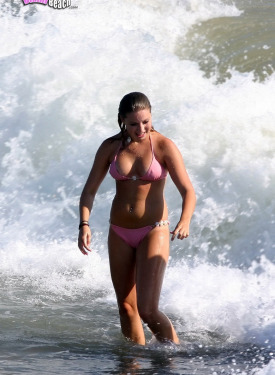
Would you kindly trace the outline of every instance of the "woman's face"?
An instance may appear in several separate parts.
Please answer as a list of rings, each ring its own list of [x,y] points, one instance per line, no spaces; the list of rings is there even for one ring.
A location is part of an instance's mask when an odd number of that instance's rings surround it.
[[[147,138],[148,134],[151,130],[152,128],[152,124],[151,113],[149,109],[143,109],[145,110],[140,110],[136,112],[133,112],[127,113],[126,117],[122,119],[123,123],[126,125],[126,129],[128,134],[134,142],[139,142]]]

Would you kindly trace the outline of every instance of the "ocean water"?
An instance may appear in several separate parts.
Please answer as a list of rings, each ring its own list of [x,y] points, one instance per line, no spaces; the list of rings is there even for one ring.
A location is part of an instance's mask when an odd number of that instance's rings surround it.
[[[275,59],[275,3],[271,1],[241,0],[117,0],[72,1],[72,8],[56,9],[39,4],[24,5],[20,0],[2,1],[0,8],[0,179],[1,183],[0,198],[0,374],[94,374],[275,375],[275,129],[274,125]],[[156,344],[147,329],[148,346],[141,347],[125,342],[121,335],[115,297],[110,279],[106,241],[110,206],[115,189],[113,179],[108,175],[99,189],[91,218],[93,252],[87,257],[82,256],[76,245],[78,230],[78,200],[98,147],[104,139],[118,131],[116,120],[118,103],[124,94],[135,90],[144,91],[152,102],[154,127],[174,141],[181,151],[196,191],[198,200],[188,240],[171,242],[171,253],[160,302],[161,308],[173,321],[181,341],[178,347]],[[168,177],[166,192],[171,225],[176,224],[180,211],[180,196]]]

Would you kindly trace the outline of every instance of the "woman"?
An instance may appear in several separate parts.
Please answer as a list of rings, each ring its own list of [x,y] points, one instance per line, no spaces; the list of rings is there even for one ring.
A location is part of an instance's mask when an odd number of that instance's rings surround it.
[[[178,223],[172,233],[172,241],[176,238],[181,239],[188,237],[190,220],[194,210],[196,200],[194,190],[187,174],[180,152],[172,141],[153,129],[151,115],[151,106],[147,97],[143,93],[133,92],[124,96],[119,106],[118,121],[121,130],[119,134],[105,140],[99,148],[96,154],[93,166],[80,198],[80,218],[78,247],[85,256],[90,251],[91,233],[88,222],[94,199],[97,191],[108,170],[116,182],[116,194],[113,201],[111,210],[108,243],[111,275],[118,303],[122,332],[126,338],[141,345],[145,345],[145,337],[141,320],[146,323],[157,339],[162,342],[168,341],[179,343],[175,330],[170,321],[158,308],[159,300],[163,278],[169,254],[169,227],[167,206],[163,195],[166,175],[169,171],[171,177],[182,197],[182,212]]]

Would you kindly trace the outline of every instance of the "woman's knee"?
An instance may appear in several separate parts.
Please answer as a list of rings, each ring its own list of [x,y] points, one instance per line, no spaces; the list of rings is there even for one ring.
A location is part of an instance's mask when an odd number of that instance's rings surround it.
[[[139,312],[139,314],[144,323],[149,324],[150,326],[150,324],[155,322],[157,318],[158,314],[158,309],[154,308],[139,306],[138,310]]]
[[[137,308],[137,307],[127,302],[123,302],[119,304],[119,313],[121,317],[128,317],[130,318],[134,316],[138,313]]]

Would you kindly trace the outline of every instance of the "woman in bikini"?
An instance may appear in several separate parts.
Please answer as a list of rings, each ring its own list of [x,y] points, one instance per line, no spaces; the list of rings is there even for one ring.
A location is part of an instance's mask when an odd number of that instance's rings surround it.
[[[147,97],[143,93],[134,92],[124,96],[120,103],[118,117],[120,133],[103,141],[96,154],[93,166],[80,198],[80,218],[78,247],[85,256],[90,251],[91,235],[89,224],[89,218],[96,192],[108,171],[116,181],[116,193],[111,207],[108,243],[111,275],[118,303],[122,332],[126,338],[141,345],[145,345],[145,336],[141,320],[146,324],[160,342],[169,342],[180,343],[171,321],[158,308],[163,278],[169,255],[169,226],[167,206],[163,195],[166,176],[168,172],[182,197],[182,211],[178,222],[171,234],[171,239],[183,239],[189,236],[189,225],[195,206],[195,193],[185,168],[180,152],[172,141],[153,129],[151,115],[151,106]]]

